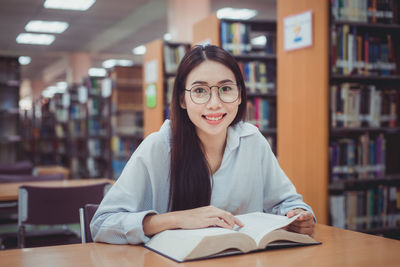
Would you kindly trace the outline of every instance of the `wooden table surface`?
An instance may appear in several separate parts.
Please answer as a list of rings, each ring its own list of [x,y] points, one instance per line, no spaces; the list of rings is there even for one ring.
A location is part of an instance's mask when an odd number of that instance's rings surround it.
[[[116,182],[114,180],[102,178],[103,179],[88,179],[70,180],[48,181],[28,182],[6,183],[0,183],[0,201],[18,201],[18,188],[23,185],[28,185],[48,187],[59,187],[80,186],[89,185],[93,184],[107,182],[112,183]]]
[[[322,245],[287,248],[252,253],[183,263],[179,264],[141,246],[127,245],[113,245],[97,243],[93,243],[13,250],[0,251],[0,266],[28,266],[55,267],[71,266],[75,267],[86,266],[115,266],[119,267],[128,266],[224,266],[234,267],[239,266],[243,267],[254,266],[333,266],[337,267],[356,266],[366,267],[373,266],[385,267],[394,266],[400,266],[400,241],[365,234],[317,224],[315,239],[322,242]]]

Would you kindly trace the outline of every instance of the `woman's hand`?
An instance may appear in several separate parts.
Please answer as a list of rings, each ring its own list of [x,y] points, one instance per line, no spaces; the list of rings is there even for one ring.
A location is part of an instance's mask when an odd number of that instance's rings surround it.
[[[152,214],[146,216],[143,221],[143,228],[145,235],[150,236],[165,230],[172,229],[196,229],[217,226],[222,228],[233,229],[235,224],[242,228],[243,223],[235,217],[229,212],[223,210],[212,206],[203,207],[187,210],[177,211],[154,215]]]
[[[177,224],[177,228],[186,229],[191,229],[204,228],[213,226],[217,226],[223,228],[232,229],[236,223],[239,227],[243,227],[243,223],[231,214],[231,213],[215,207],[213,206],[206,206],[202,207],[188,210],[173,212],[176,219]]]
[[[314,227],[315,225],[314,218],[311,212],[303,210],[304,209],[295,209],[290,211],[285,215],[290,218],[300,213],[302,213],[297,219],[287,226],[285,228],[286,230],[303,234],[306,234],[312,236],[314,233]]]

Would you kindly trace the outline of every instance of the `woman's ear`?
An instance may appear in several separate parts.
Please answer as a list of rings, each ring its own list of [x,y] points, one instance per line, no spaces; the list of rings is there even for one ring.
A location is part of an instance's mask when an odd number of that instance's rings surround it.
[[[184,94],[179,97],[180,99],[180,105],[182,109],[186,109],[185,96],[185,94]]]

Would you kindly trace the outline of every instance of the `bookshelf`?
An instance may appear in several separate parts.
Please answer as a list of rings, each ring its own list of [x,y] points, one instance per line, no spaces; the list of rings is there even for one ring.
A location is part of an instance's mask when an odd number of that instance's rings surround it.
[[[108,132],[110,142],[109,167],[111,171],[110,177],[117,179],[120,175],[127,162],[134,151],[143,139],[143,112],[142,79],[143,73],[141,65],[128,67],[116,66],[109,73],[109,78],[104,80],[102,86],[103,96],[107,101],[108,106],[105,110],[104,117],[109,117]]]
[[[399,27],[397,15],[398,6],[387,6],[397,1],[298,1],[287,0],[278,2],[278,18],[280,22],[287,16],[311,10],[313,15],[313,43],[311,47],[294,51],[283,51],[283,23],[278,24],[278,80],[280,97],[278,101],[278,121],[279,129],[278,150],[281,165],[305,199],[313,207],[319,222],[368,233],[394,236],[399,233],[400,211],[398,205],[400,177],[400,167],[397,162],[400,155],[400,135],[398,121],[399,111],[398,88],[399,80]],[[368,7],[370,3],[378,5]]]
[[[9,57],[0,57],[0,133],[0,163],[5,164],[15,162],[21,158],[21,138],[19,114],[19,97],[20,75],[20,67],[17,58]]]
[[[158,39],[151,42],[146,45],[146,54],[144,55],[143,90],[143,100],[144,110],[143,114],[144,136],[146,136],[153,132],[158,131],[165,119],[169,118],[169,109],[170,97],[172,93],[173,82],[177,67],[181,59],[189,48],[189,44],[183,43],[178,43],[166,42],[161,39]]]
[[[276,110],[277,97],[276,74],[276,21],[254,21],[231,20],[225,19],[219,20],[215,14],[214,14],[193,25],[193,44],[203,44],[208,43],[219,46],[230,52],[237,61],[244,75],[248,98],[247,115],[247,120],[251,123],[257,126],[270,143],[275,155],[276,151],[277,129]],[[264,36],[267,41],[265,45],[261,45],[251,44],[250,40],[254,37]]]
[[[329,190],[330,224],[368,233],[392,236],[400,233],[400,208],[398,204],[400,188],[400,167],[397,160],[400,156],[400,134],[398,126],[399,110],[400,55],[398,51],[400,44],[400,28],[398,15],[399,5],[398,1],[359,1],[360,5],[351,9],[343,3],[332,1],[330,7],[330,137],[330,165]]]
[[[69,99],[68,112],[69,116],[68,125],[69,147],[69,166],[71,178],[74,179],[82,178],[87,176],[86,168],[87,150],[87,108],[86,103],[88,96],[88,89],[82,85],[76,84],[69,86],[67,94]]]

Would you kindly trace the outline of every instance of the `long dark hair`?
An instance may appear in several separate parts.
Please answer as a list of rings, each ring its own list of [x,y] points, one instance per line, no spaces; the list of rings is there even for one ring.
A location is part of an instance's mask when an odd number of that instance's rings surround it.
[[[171,130],[171,152],[170,177],[169,210],[172,211],[189,209],[209,205],[211,197],[211,192],[210,169],[203,151],[203,147],[200,140],[197,135],[194,125],[189,118],[186,110],[182,108],[180,104],[184,97],[186,80],[189,73],[197,66],[206,60],[210,60],[218,62],[229,68],[233,73],[240,91],[241,97],[241,104],[239,105],[237,114],[231,124],[234,125],[245,118],[246,106],[246,90],[243,77],[236,61],[230,54],[221,48],[211,45],[205,46],[195,46],[184,56],[178,68],[173,90],[170,110]]]

